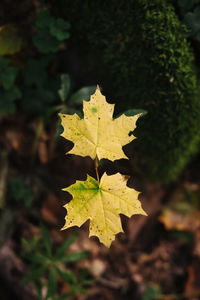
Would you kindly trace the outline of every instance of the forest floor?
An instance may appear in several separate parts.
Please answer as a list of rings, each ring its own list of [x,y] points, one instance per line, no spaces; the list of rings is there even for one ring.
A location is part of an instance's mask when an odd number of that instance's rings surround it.
[[[22,257],[23,247],[22,239],[31,240],[35,235],[41,236],[40,222],[44,223],[49,230],[54,247],[61,244],[75,232],[79,232],[79,236],[71,246],[70,251],[75,252],[88,251],[90,256],[75,263],[66,266],[78,276],[83,268],[87,268],[91,277],[96,279],[94,283],[85,287],[86,295],[78,294],[70,299],[85,300],[117,300],[134,299],[138,300],[165,299],[185,299],[196,300],[200,298],[200,174],[196,168],[200,161],[199,157],[188,167],[177,181],[165,186],[147,182],[139,178],[134,179],[134,173],[129,163],[124,161],[113,164],[105,162],[100,168],[100,174],[103,167],[109,173],[114,173],[120,168],[123,174],[131,175],[130,184],[142,192],[139,198],[145,211],[148,213],[148,217],[138,215],[130,218],[121,216],[124,232],[117,235],[109,250],[94,237],[89,238],[89,221],[80,228],[74,227],[64,231],[59,231],[63,225],[66,212],[63,206],[70,199],[70,195],[60,190],[78,180],[85,180],[85,174],[95,175],[93,161],[88,158],[75,157],[70,155],[64,155],[72,145],[62,138],[56,138],[56,124],[55,120],[40,132],[39,139],[35,139],[38,124],[38,120],[29,120],[27,115],[23,115],[18,118],[14,117],[1,118],[1,130],[0,145],[1,153],[0,183],[2,191],[7,185],[8,179],[13,176],[22,178],[31,188],[35,197],[32,205],[29,209],[22,203],[18,203],[7,200],[8,188],[1,201],[0,238],[0,295],[2,300],[15,299],[26,300],[37,299],[32,282],[23,287],[21,281],[29,269],[29,263]],[[59,280],[59,291],[61,295],[69,290],[69,285]]]

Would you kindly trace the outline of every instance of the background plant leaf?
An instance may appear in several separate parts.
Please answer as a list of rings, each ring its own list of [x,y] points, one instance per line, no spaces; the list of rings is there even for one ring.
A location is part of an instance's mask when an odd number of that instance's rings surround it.
[[[20,51],[22,43],[22,39],[19,34],[17,27],[11,24],[7,24],[0,27],[0,55],[10,55]]]
[[[56,37],[59,41],[62,41],[69,38],[70,36],[68,29],[70,28],[70,24],[62,19],[60,18],[59,18],[54,21],[55,22],[50,23],[50,31],[52,35],[52,36]]]
[[[64,102],[67,98],[69,94],[71,83],[70,78],[68,74],[63,74],[60,76],[61,80],[61,86],[59,90],[58,89],[58,93],[59,95],[61,100]]]

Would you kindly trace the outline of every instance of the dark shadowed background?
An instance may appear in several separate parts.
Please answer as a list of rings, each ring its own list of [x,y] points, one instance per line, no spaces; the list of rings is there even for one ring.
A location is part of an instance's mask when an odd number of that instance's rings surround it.
[[[19,1],[1,0],[0,7],[0,296],[2,300],[18,299],[23,300],[59,300],[63,299],[82,300],[123,300],[182,299],[196,300],[200,298],[200,122],[200,0],[121,0],[117,1],[93,0],[23,0]],[[60,137],[62,130],[58,113],[77,114],[82,117],[82,100],[88,100],[98,84],[109,103],[115,103],[115,117],[123,113],[129,116],[141,113],[134,135],[138,138],[123,148],[130,160],[118,160],[113,163],[107,160],[100,161],[99,173],[115,174],[119,172],[130,177],[127,185],[142,192],[139,197],[148,216],[121,217],[124,233],[118,234],[110,249],[99,243],[96,237],[88,238],[88,221],[80,229],[76,227],[60,232],[66,212],[62,206],[72,198],[60,190],[78,180],[85,180],[87,174],[95,177],[94,162],[88,157],[65,155],[74,145]]]

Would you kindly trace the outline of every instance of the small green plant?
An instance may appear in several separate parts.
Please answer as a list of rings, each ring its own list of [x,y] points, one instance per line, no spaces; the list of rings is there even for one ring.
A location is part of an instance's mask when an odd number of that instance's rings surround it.
[[[35,27],[36,31],[32,38],[32,42],[29,46],[30,52],[25,53],[24,57],[27,57],[27,59],[20,61],[11,57],[5,58],[0,55],[0,114],[14,113],[16,109],[16,105],[15,100],[20,98],[19,107],[26,111],[36,115],[43,115],[47,119],[53,110],[52,107],[55,103],[57,99],[57,91],[59,87],[59,75],[51,70],[56,58],[56,54],[61,48],[62,43],[70,37],[69,32],[70,24],[62,19],[53,17],[48,10],[41,7],[39,12],[35,18]],[[5,48],[1,54],[10,55],[21,49],[22,39],[18,34],[17,30],[14,26],[6,25],[1,27],[0,42],[1,48]],[[16,81],[19,86],[16,85]]]
[[[48,10],[44,10],[40,11],[36,18],[36,19],[35,23],[37,28],[37,32],[33,38],[33,43],[39,52],[46,54],[49,53],[53,53],[57,52],[60,48],[61,44],[64,40],[68,39],[70,35],[68,31],[70,27],[70,24],[61,18],[56,19],[50,14]]]
[[[77,238],[77,234],[70,236],[55,252],[53,249],[51,239],[49,233],[47,229],[44,225],[41,225],[42,233],[42,237],[41,241],[36,235],[31,242],[24,239],[23,242],[25,249],[24,256],[26,260],[30,262],[31,265],[29,274],[23,279],[22,283],[25,284],[29,282],[34,282],[37,295],[39,300],[58,300],[67,299],[73,296],[78,292],[83,294],[85,293],[84,286],[90,284],[95,280],[92,279],[88,279],[88,273],[86,269],[83,270],[78,278],[67,268],[66,270],[65,264],[68,263],[69,264],[80,260],[88,256],[88,253],[84,252],[78,253],[68,252],[70,246],[75,240]],[[68,292],[63,295],[59,295],[57,286],[58,278],[60,278],[65,282],[69,284],[70,288],[69,292]],[[42,291],[45,286],[46,292],[44,296]]]
[[[93,94],[96,88],[95,86],[89,86],[83,87],[78,90],[74,92],[73,89],[73,85],[69,75],[67,74],[61,74],[60,79],[60,87],[58,91],[58,94],[61,101],[61,102],[62,103],[55,107],[55,110],[64,113],[74,114],[75,113],[80,117],[82,118],[83,116],[81,109],[82,100],[85,99],[85,100],[89,100],[91,94]],[[58,120],[57,127],[57,138],[61,134],[63,130],[61,126],[61,122],[62,121]]]
[[[60,78],[61,82],[60,89],[58,90],[58,94],[60,98],[61,102],[60,106],[55,107],[63,113],[72,113],[70,114],[76,113],[81,117],[83,116],[80,108],[82,104],[82,99],[89,100],[90,96],[90,95],[94,93],[96,88],[95,86],[89,86],[83,87],[74,92],[73,91],[73,85],[69,75],[67,74],[61,74]]]

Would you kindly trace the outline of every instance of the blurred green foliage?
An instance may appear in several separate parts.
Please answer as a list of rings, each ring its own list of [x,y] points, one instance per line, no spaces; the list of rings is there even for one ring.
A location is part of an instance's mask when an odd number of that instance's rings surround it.
[[[74,114],[75,113],[81,118],[83,117],[82,110],[82,105],[83,99],[87,101],[90,97],[90,95],[94,93],[96,88],[95,86],[90,86],[84,87],[74,92],[73,93],[73,88],[72,83],[68,74],[61,74],[60,79],[61,79],[61,83],[60,88],[58,91],[59,96],[62,104],[58,105],[56,108],[62,113]],[[57,138],[60,138],[60,135],[63,131],[63,127],[61,126],[61,122],[60,117],[57,123],[57,125],[58,130],[57,131]]]
[[[0,57],[0,75],[0,79],[1,85],[5,90],[9,90],[13,86],[17,73],[17,68],[9,65],[9,61],[6,59],[2,57]]]
[[[87,101],[90,99],[90,95],[94,93],[96,88],[95,86],[90,86],[84,87],[74,92],[73,89],[72,83],[68,74],[62,74],[60,77],[61,81],[61,85],[59,90],[58,91],[59,96],[62,103],[58,108],[61,109],[62,113],[69,113],[71,114],[76,113],[80,116],[82,116],[80,108],[81,108],[83,100]]]
[[[51,16],[48,10],[41,9],[35,19],[35,26],[36,32],[32,37],[32,44],[29,45],[29,49],[30,53],[27,53],[23,56],[27,57],[23,63],[23,65],[16,60],[12,60],[12,58],[0,56],[0,98],[0,114],[5,114],[14,113],[16,109],[16,105],[15,100],[20,99],[18,106],[24,110],[37,115],[44,115],[49,113],[49,109],[57,99],[57,91],[59,87],[59,74],[51,70],[56,58],[55,53],[59,51],[62,43],[69,38],[69,32],[70,24],[62,19]]]
[[[15,107],[14,100],[21,98],[21,93],[18,87],[16,86],[15,81],[18,73],[18,69],[14,66],[10,64],[9,60],[1,56],[0,57],[0,107],[0,114],[11,113],[15,112]]]
[[[22,40],[17,31],[17,29],[14,25],[10,24],[6,24],[6,25],[0,27],[0,55],[4,55],[13,54],[21,50]]]
[[[40,11],[36,18],[36,19],[35,23],[37,28],[37,32],[33,38],[33,42],[38,51],[45,54],[57,52],[60,48],[60,46],[61,42],[69,38],[69,36],[70,36],[68,31],[70,27],[69,23],[60,18],[56,19],[52,16],[51,15],[48,10],[44,10]]]
[[[185,23],[189,26],[191,30],[193,35],[196,35],[197,38],[200,42],[200,6],[198,7],[193,11],[195,12],[190,12],[186,14],[184,19]]]
[[[200,40],[200,2],[199,0],[195,0],[187,1],[179,0],[178,3],[178,4],[180,8],[181,15],[185,24],[186,24],[189,30],[189,35],[195,37],[199,42]]]
[[[176,0],[180,8],[185,12],[186,12],[194,7],[194,5],[200,3],[200,1],[198,0]]]
[[[143,294],[141,299],[144,300],[151,300],[162,299],[162,294],[159,288],[156,286],[152,284],[148,284],[144,293]]]
[[[165,0],[156,0],[150,1],[144,0],[118,1],[79,1],[51,0],[52,9],[59,17],[68,18],[71,24],[72,38],[70,42],[75,48],[79,48],[82,53],[89,52],[91,61],[93,58],[94,72],[100,74],[104,92],[109,98],[111,102],[118,102],[122,110],[143,107],[149,113],[137,122],[138,127],[135,132],[138,137],[134,146],[137,151],[137,166],[149,179],[161,182],[169,182],[177,177],[197,150],[200,139],[200,116],[199,85],[197,81],[197,74],[194,64],[194,55],[187,40],[188,32],[186,27],[179,19],[172,5]]]
[[[60,51],[61,43],[69,38],[69,34],[70,24],[61,18],[54,18],[47,9],[41,8],[34,21],[36,31],[32,38],[33,44],[29,45],[31,51],[23,65],[16,64],[14,60],[0,56],[0,94],[1,98],[0,105],[0,114],[5,114],[14,113],[16,109],[16,105],[15,100],[19,98],[18,104],[19,108],[24,110],[32,114],[41,116],[48,122],[52,114],[59,110],[65,112],[81,114],[79,108],[83,99],[88,99],[90,95],[95,89],[93,86],[85,87],[78,90],[72,93],[73,88],[73,84],[68,74],[60,75],[55,64],[57,59],[56,52]],[[58,93],[61,100],[61,104],[57,104],[59,100]]]
[[[59,76],[50,76],[47,69],[52,61],[52,57],[45,57],[45,56],[39,59],[30,59],[24,67],[22,71],[23,80],[23,86],[22,88],[23,92],[23,96],[21,102],[22,107],[27,111],[32,112],[30,113],[41,114],[39,115],[45,114],[49,106],[50,106],[56,101],[57,97],[57,90],[59,86]]]
[[[33,204],[34,199],[32,190],[31,189],[29,186],[25,185],[24,181],[20,178],[15,176],[9,177],[7,190],[8,195],[8,199],[11,204],[19,205],[27,207],[31,207]]]
[[[194,233],[192,232],[181,230],[172,230],[170,233],[171,237],[175,239],[176,240],[178,239],[182,241],[183,243],[188,244],[192,244],[194,241]]]
[[[66,270],[65,264],[67,263],[69,268],[70,263],[76,262],[88,256],[88,253],[84,252],[78,253],[68,252],[70,245],[74,242],[78,235],[75,234],[71,236],[55,251],[54,251],[51,239],[49,233],[47,229],[44,225],[41,225],[42,233],[42,237],[40,240],[37,235],[30,241],[24,239],[23,242],[25,249],[24,253],[24,257],[30,264],[30,271],[28,275],[24,278],[22,283],[25,284],[31,281],[34,282],[38,298],[38,299],[43,300],[51,299],[52,300],[56,300],[67,299],[73,296],[78,292],[84,294],[86,292],[83,286],[90,284],[95,281],[93,279],[89,278],[87,270],[85,269],[81,272],[78,279],[68,268]],[[58,295],[57,287],[58,283],[58,278],[60,278],[65,282],[69,284],[70,288],[69,292],[62,295]],[[42,293],[42,288],[45,287],[47,291],[45,297]]]

